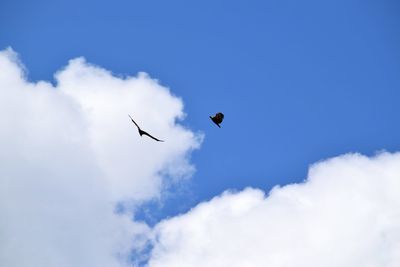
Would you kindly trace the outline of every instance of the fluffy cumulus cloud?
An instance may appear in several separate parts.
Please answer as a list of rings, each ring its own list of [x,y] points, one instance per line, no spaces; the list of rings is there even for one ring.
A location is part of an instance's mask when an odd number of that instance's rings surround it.
[[[105,69],[89,64],[82,58],[74,59],[55,75],[55,85],[44,81],[31,82],[26,79],[22,65],[14,51],[8,49],[0,52],[0,265],[10,267],[67,267],[109,267],[134,266],[145,260],[148,267],[195,267],[199,266],[232,267],[318,267],[400,267],[400,153],[383,153],[371,158],[356,154],[350,154],[319,162],[311,167],[307,178],[303,183],[276,187],[266,195],[262,190],[248,188],[240,192],[227,192],[209,201],[200,204],[185,214],[161,221],[153,228],[132,219],[134,208],[147,200],[159,198],[167,184],[191,175],[193,168],[189,161],[190,152],[199,147],[202,137],[181,126],[178,121],[184,117],[182,101],[153,79],[143,73],[133,77],[117,77]],[[146,137],[140,138],[127,114],[131,113],[142,127],[168,142],[158,143]],[[125,203],[133,213],[116,213],[116,203]]]
[[[117,214],[114,206],[118,202],[130,203],[130,208],[150,199],[159,197],[165,184],[180,178],[190,176],[193,170],[188,158],[191,151],[199,146],[201,137],[180,125],[177,120],[184,118],[182,101],[153,79],[143,73],[133,77],[117,77],[105,69],[89,64],[82,58],[74,59],[55,75],[55,85],[45,81],[31,82],[26,79],[23,67],[14,51],[8,49],[0,52],[0,250],[0,265],[10,267],[39,266],[43,267],[84,266],[106,267],[123,266],[131,250],[142,246],[149,229],[146,225],[132,220],[132,214]],[[160,144],[145,137],[140,138],[127,114],[132,114],[142,128],[168,141]]]
[[[240,192],[227,192],[207,202],[200,204],[186,214],[163,221],[156,226],[153,240],[154,246],[149,263],[150,267],[211,266],[226,267],[315,267],[319,266],[332,267],[400,267],[400,154],[383,153],[371,158],[356,154],[344,155],[315,164],[310,169],[307,180],[303,183],[274,188],[267,196],[259,189],[247,189]]]

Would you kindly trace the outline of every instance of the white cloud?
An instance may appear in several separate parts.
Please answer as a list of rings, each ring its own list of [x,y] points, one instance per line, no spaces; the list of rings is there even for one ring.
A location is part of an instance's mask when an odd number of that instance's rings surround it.
[[[307,180],[303,183],[274,188],[267,196],[260,190],[250,188],[237,193],[226,192],[208,202],[202,203],[187,213],[159,223],[155,229],[154,246],[149,263],[150,267],[210,266],[221,267],[293,267],[331,267],[400,267],[400,154],[383,153],[371,158],[355,154],[345,155],[318,163],[311,167]]]
[[[266,197],[263,191],[249,188],[241,192],[227,192],[207,202],[202,203],[185,214],[162,221],[153,229],[142,223],[132,221],[129,214],[114,214],[115,202],[124,201],[137,205],[146,200],[159,197],[167,176],[176,179],[188,176],[194,171],[188,160],[190,151],[198,147],[202,137],[177,124],[176,120],[184,118],[182,101],[157,82],[143,73],[135,77],[120,78],[99,67],[88,64],[81,58],[71,60],[65,68],[56,74],[56,85],[41,81],[36,83],[27,81],[16,54],[9,49],[0,52],[0,264],[9,267],[62,267],[66,266],[109,267],[128,265],[126,257],[132,249],[137,249],[136,261],[147,254],[140,251],[151,236],[154,247],[150,253],[149,267],[209,266],[272,267],[318,267],[396,267],[400,266],[400,154],[383,153],[372,158],[355,154],[345,155],[315,164],[310,170],[308,178],[304,183],[274,188]],[[143,128],[168,142],[158,143],[145,137],[140,138],[128,118],[127,113],[132,114]]]
[[[88,64],[81,58],[71,60],[67,66],[56,74],[56,86],[44,81],[34,83],[27,81],[17,55],[10,49],[0,51],[0,248],[0,266],[15,267],[33,266],[48,267],[78,266],[97,267],[121,266],[130,249],[141,246],[141,236],[146,236],[149,230],[147,226],[130,220],[128,215],[114,214],[116,201],[131,201],[134,205],[159,196],[167,177],[179,178],[189,176],[193,170],[188,158],[190,151],[198,147],[202,137],[177,124],[176,120],[184,117],[182,101],[144,73],[134,77],[119,78],[99,67]],[[154,135],[166,140],[163,144],[144,137],[140,138],[127,113],[132,114],[139,124]]]

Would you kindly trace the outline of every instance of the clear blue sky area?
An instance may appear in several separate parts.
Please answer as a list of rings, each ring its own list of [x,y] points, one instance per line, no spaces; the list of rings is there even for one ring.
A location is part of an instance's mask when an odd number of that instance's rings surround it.
[[[258,187],[268,191],[273,185],[303,181],[309,165],[322,159],[349,152],[358,152],[369,155],[381,150],[395,151],[400,149],[399,103],[400,97],[400,2],[393,0],[343,0],[321,1],[314,0],[236,1],[205,0],[201,1],[127,1],[75,1],[45,1],[0,0],[0,50],[10,46],[18,53],[29,71],[29,80],[53,80],[53,74],[74,57],[83,56],[89,61],[119,74],[135,74],[139,71],[147,72],[183,99],[188,116],[183,124],[196,131],[204,131],[206,138],[201,148],[193,154],[192,159],[198,170],[189,183],[175,190],[176,194],[171,194],[165,206],[149,205],[141,214],[146,220],[155,220],[184,211],[200,201],[211,198],[227,189],[241,189],[248,186]],[[211,123],[208,116],[219,111],[226,114],[221,130]]]

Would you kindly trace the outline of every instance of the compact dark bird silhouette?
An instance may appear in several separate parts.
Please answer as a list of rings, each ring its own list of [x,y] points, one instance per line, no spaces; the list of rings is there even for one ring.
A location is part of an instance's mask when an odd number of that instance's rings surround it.
[[[138,129],[140,136],[145,135],[146,135],[151,138],[159,142],[165,142],[162,140],[158,139],[154,137],[148,133],[144,131],[141,129],[140,128],[137,123],[133,120],[131,116],[128,113],[129,118],[130,117],[132,121]]]
[[[211,115],[210,118],[219,128],[221,128],[220,124],[221,124],[224,118],[224,114],[220,112],[219,112],[215,114],[216,115],[212,117]]]

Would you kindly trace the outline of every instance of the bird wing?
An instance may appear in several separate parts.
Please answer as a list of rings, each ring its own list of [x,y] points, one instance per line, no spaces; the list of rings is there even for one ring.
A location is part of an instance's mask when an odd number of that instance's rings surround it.
[[[219,114],[217,114],[213,117],[210,116],[210,117],[214,123],[218,124],[222,123],[223,119],[223,117]]]
[[[224,118],[224,114],[223,114],[219,112],[219,113],[216,114],[215,117],[219,124],[220,123],[222,122]]]
[[[217,116],[211,117],[213,116],[209,116],[210,118],[213,122],[214,123],[220,128],[221,128],[219,124],[220,122],[218,120]]]
[[[148,133],[142,130],[142,132],[143,134],[148,136],[153,139],[160,142],[165,142],[162,140],[158,139],[154,137]]]
[[[129,114],[128,115],[131,119],[134,124],[135,124],[138,129],[140,129],[140,128],[137,124],[132,118]]]

